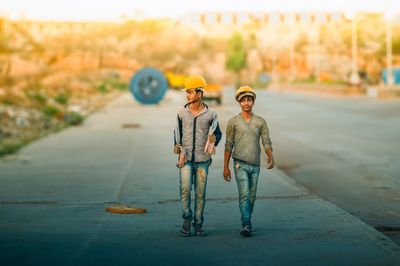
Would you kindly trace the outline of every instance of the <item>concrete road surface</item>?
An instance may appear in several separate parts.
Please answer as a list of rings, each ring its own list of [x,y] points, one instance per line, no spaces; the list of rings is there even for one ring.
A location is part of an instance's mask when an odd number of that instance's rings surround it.
[[[298,183],[307,188],[310,193],[331,202],[354,215],[370,225],[379,229],[400,245],[400,144],[399,140],[400,132],[400,100],[391,101],[363,98],[324,98],[299,94],[260,93],[259,102],[266,103],[259,107],[258,111],[267,115],[273,131],[277,165]]]
[[[260,178],[253,223],[256,230],[250,239],[239,236],[240,220],[235,182],[227,183],[222,179],[223,145],[219,146],[209,174],[204,228],[209,236],[183,238],[178,232],[181,224],[178,188],[178,173],[175,164],[176,156],[172,154],[172,136],[177,107],[185,102],[181,94],[170,91],[163,102],[156,106],[140,106],[127,94],[111,103],[105,108],[92,116],[80,127],[72,128],[33,143],[16,155],[0,160],[0,252],[2,265],[356,265],[400,265],[400,247],[384,235],[349,213],[300,186],[278,169],[268,170],[263,166]],[[256,111],[262,115],[271,116],[270,123],[278,163],[287,152],[298,149],[294,155],[303,159],[300,148],[288,147],[278,135],[289,128],[278,116],[285,105],[277,106],[281,95],[260,92]],[[228,119],[239,111],[232,99],[231,91],[226,91],[225,106],[216,108],[220,116],[223,133]],[[124,204],[148,209],[148,213],[139,215],[122,215],[105,212],[105,208],[116,204]],[[299,126],[305,122],[300,119]],[[282,151],[277,151],[282,144]]]

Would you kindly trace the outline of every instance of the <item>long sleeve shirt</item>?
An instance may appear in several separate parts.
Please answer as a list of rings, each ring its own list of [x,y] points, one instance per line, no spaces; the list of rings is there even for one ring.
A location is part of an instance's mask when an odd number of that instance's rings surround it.
[[[210,159],[211,155],[205,153],[205,147],[209,134],[214,134],[216,138],[215,146],[217,146],[221,139],[222,135],[219,125],[216,112],[210,109],[205,104],[205,108],[195,117],[189,110],[188,105],[186,105],[179,109],[177,114],[176,125],[174,132],[174,144],[180,146],[181,150],[185,155],[188,161],[197,162],[203,162]]]
[[[269,130],[265,119],[259,116],[253,114],[251,118],[250,122],[246,122],[243,117],[239,114],[228,121],[226,133],[225,151],[232,152],[233,150],[232,158],[239,160],[255,165],[260,165],[260,154],[261,150],[260,145],[260,139],[261,139],[264,149],[272,149],[272,143],[269,134]]]

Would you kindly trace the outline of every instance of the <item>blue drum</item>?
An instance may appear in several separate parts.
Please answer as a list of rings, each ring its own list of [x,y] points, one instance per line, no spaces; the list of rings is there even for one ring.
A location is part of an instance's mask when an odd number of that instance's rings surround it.
[[[163,73],[156,69],[148,67],[145,67],[136,72],[131,81],[130,85],[130,89],[135,99],[144,104],[156,104],[162,100],[168,88],[168,83],[166,78]]]

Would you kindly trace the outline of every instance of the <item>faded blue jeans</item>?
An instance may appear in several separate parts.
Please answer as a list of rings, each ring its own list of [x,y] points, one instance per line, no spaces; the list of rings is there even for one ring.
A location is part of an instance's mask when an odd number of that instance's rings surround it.
[[[239,195],[239,209],[240,207],[242,226],[251,225],[251,216],[253,211],[254,205],[256,198],[257,186],[260,170],[260,165],[254,165],[238,160],[234,160],[234,171],[238,189]]]
[[[206,192],[207,178],[209,167],[211,164],[211,159],[205,162],[186,162],[184,166],[180,170],[180,195],[182,207],[182,218],[185,220],[193,220],[193,215],[191,207],[191,189],[193,184],[195,193],[194,216],[194,222],[197,226],[201,227],[204,220],[203,215],[206,199],[205,200]]]

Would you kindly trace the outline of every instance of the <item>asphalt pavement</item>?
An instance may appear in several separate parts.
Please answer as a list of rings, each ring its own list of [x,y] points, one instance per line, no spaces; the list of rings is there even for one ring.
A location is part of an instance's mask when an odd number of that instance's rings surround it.
[[[400,247],[384,235],[354,216],[335,205],[309,192],[279,169],[268,170],[262,165],[253,219],[255,230],[251,239],[239,236],[240,218],[235,180],[228,184],[222,179],[223,156],[223,141],[218,148],[209,172],[204,227],[207,237],[182,237],[179,233],[181,218],[178,172],[175,166],[176,157],[173,153],[173,128],[178,107],[184,103],[183,95],[170,90],[164,101],[155,106],[143,106],[134,101],[129,94],[123,95],[92,116],[81,126],[68,129],[35,142],[25,148],[15,155],[4,158],[0,161],[0,252],[2,265],[236,265],[400,265]],[[148,209],[148,214],[115,214],[104,211],[107,207],[120,204]],[[214,108],[219,112],[223,132],[227,120],[238,112],[237,106],[233,103]]]

